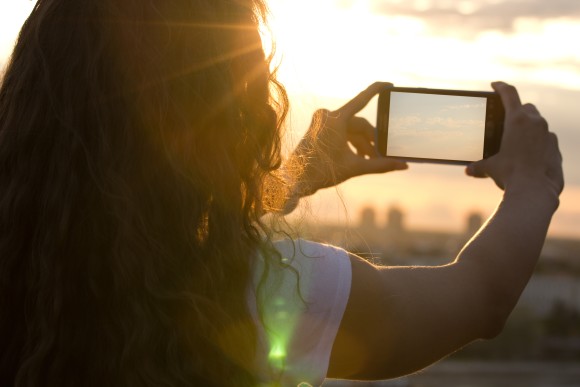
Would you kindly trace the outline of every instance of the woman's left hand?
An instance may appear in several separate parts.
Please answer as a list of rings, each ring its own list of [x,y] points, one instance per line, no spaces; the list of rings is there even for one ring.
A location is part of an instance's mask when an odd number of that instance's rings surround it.
[[[289,162],[289,172],[296,171],[294,181],[293,194],[299,197],[306,196],[314,193],[318,190],[336,185],[352,177],[373,173],[379,173],[407,169],[407,163],[380,156],[375,147],[375,129],[366,119],[354,115],[366,106],[371,99],[383,89],[393,85],[389,83],[379,82],[373,84],[339,109],[334,111],[318,110],[313,117],[312,124],[294,152]]]

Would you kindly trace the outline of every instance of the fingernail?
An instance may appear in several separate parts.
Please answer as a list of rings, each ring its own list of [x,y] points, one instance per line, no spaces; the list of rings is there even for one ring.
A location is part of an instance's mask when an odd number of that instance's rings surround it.
[[[471,176],[472,174],[473,176],[474,170],[473,164],[472,166],[471,164],[467,166],[465,172],[466,174]]]

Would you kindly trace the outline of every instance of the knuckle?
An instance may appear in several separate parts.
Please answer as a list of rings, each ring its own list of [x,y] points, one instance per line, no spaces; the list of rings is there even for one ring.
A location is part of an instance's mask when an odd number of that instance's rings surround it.
[[[553,147],[558,155],[559,159],[562,160],[562,157],[561,152],[559,148],[559,142],[557,137],[555,133],[549,132],[549,139]]]
[[[327,122],[331,115],[330,111],[326,109],[319,109],[314,112],[313,117],[313,122],[322,125],[326,122]]]
[[[534,123],[541,129],[545,131],[548,131],[549,127],[549,125],[546,119],[540,116],[539,116],[534,119]]]
[[[530,111],[530,108],[526,109],[524,104],[524,108],[517,111],[513,114],[512,118],[512,122],[516,125],[529,125],[535,127],[544,131],[548,131],[549,127],[548,121],[542,116],[537,113],[537,110]]]
[[[314,112],[314,116],[319,117],[325,117],[329,115],[330,113],[331,112],[327,109],[318,109]]]
[[[310,134],[314,136],[317,136],[321,129],[325,127],[328,120],[329,112],[327,109],[318,109],[313,113],[311,122],[309,130]]]
[[[497,87],[500,92],[508,95],[511,94],[517,94],[517,90],[513,85],[504,83],[500,83]]]
[[[511,93],[517,93],[517,91],[516,87],[510,84],[506,84],[506,90],[507,90]]]
[[[534,104],[530,103],[526,103],[522,105],[522,109],[523,109],[530,114],[535,114],[539,115],[539,112],[537,108]]]

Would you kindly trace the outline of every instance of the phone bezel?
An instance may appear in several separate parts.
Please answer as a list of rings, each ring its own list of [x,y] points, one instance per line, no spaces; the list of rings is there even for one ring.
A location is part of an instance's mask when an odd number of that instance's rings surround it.
[[[481,91],[438,89],[403,87],[389,87],[379,93],[377,112],[376,141],[376,148],[381,156],[411,162],[436,163],[443,164],[466,165],[474,161],[446,159],[421,158],[413,157],[391,156],[386,155],[388,130],[390,107],[390,96],[391,92],[401,92],[410,93],[461,96],[482,97],[487,99],[484,141],[483,158],[490,157],[498,152],[501,144],[501,140],[503,133],[503,124],[505,113],[499,94],[492,91]]]

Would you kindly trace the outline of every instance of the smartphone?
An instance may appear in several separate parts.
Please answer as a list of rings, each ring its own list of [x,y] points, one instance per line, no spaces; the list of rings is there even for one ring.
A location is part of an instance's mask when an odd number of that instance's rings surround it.
[[[376,145],[379,153],[383,156],[395,158],[407,161],[465,165],[491,156],[498,152],[501,142],[505,112],[499,95],[495,92],[434,89],[399,87],[392,87],[380,92],[378,100]]]

